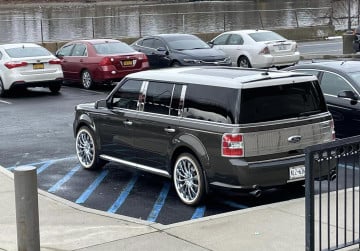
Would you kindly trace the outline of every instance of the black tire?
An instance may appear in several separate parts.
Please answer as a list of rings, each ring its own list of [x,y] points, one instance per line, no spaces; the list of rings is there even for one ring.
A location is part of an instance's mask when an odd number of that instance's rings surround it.
[[[88,89],[88,90],[93,88],[94,84],[92,77],[89,71],[87,70],[83,70],[81,74],[81,81],[83,88]]]
[[[181,67],[181,65],[178,61],[174,61],[171,65],[173,67]]]
[[[51,92],[55,94],[59,92],[61,88],[61,84],[51,84],[49,87],[49,89]]]
[[[251,64],[249,60],[246,56],[240,56],[237,63],[238,67],[248,68],[252,68]]]
[[[6,92],[4,88],[4,86],[2,81],[0,78],[0,97],[4,97]]]
[[[184,153],[179,155],[175,162],[173,169],[173,183],[178,196],[183,203],[187,205],[194,206],[198,205],[203,199],[205,195],[205,185],[203,172],[201,166],[196,158],[192,154]]]
[[[76,153],[79,161],[82,166],[86,169],[98,169],[102,167],[107,163],[103,160],[99,158],[99,148],[95,138],[93,132],[89,127],[85,126],[82,126],[78,131],[76,135]]]

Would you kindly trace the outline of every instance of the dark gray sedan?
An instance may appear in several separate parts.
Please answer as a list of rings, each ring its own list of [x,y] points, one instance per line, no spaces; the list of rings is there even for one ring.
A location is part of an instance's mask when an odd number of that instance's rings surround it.
[[[335,125],[336,137],[341,138],[353,136],[360,134],[360,102],[359,98],[360,88],[360,61],[324,61],[320,62],[305,64],[299,64],[285,69],[288,70],[312,74],[317,76],[318,78],[328,106],[328,108],[333,117]]]
[[[149,36],[140,39],[136,41],[131,45],[134,49],[147,55],[149,62],[151,68],[158,68],[174,66],[174,67],[181,66],[197,66],[201,65],[226,66],[231,66],[232,64],[231,59],[223,51],[212,48],[205,42],[196,36],[188,34],[159,34],[161,35]]]

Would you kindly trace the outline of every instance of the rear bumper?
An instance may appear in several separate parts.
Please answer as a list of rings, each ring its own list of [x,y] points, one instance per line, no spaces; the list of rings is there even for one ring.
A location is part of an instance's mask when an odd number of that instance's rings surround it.
[[[39,81],[33,82],[17,81],[13,83],[9,89],[12,89],[18,87],[48,87],[52,85],[61,85],[63,82],[63,78],[58,78],[58,79],[47,81]]]
[[[118,70],[114,67],[106,66],[102,67],[99,67],[95,72],[93,78],[95,83],[109,83],[119,81],[127,75],[131,73],[133,73],[149,69],[149,67],[145,67],[134,69],[122,70]]]
[[[258,189],[268,187],[274,187],[288,184],[289,183],[304,180],[305,177],[297,179],[290,179],[290,167],[303,166],[305,162],[305,156],[299,156],[291,158],[252,163],[247,162],[243,159],[229,159],[226,166],[221,168],[227,168],[228,172],[233,175],[227,177],[223,175],[210,180],[210,185],[212,186],[235,190],[245,190]],[[314,170],[318,177],[327,176],[329,170],[322,170],[320,173],[319,170]],[[335,160],[334,163],[330,163],[331,169],[336,167]]]
[[[292,65],[300,61],[300,53],[296,52],[292,54],[276,55],[259,55],[255,58],[254,59],[252,63],[252,66],[256,68],[266,68],[270,67],[283,66]]]

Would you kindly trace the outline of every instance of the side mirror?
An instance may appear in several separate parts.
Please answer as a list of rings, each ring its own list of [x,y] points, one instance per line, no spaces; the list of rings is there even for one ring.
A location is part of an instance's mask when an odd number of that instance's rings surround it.
[[[214,46],[214,42],[213,41],[209,41],[207,42],[210,47],[213,47]]]
[[[343,91],[339,92],[337,96],[340,98],[348,98],[352,100],[358,100],[359,98],[359,96],[355,93],[353,91],[345,90],[347,91]]]
[[[59,52],[56,52],[55,55],[57,58],[61,59],[65,56]]]
[[[108,108],[108,105],[107,100],[103,99],[99,100],[98,99],[95,103],[95,109],[102,108]]]

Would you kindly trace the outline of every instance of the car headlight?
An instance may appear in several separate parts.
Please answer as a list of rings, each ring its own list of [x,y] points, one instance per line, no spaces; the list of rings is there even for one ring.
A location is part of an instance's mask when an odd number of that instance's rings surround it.
[[[189,63],[197,64],[201,64],[203,62],[201,60],[193,59],[183,59],[184,62]]]

